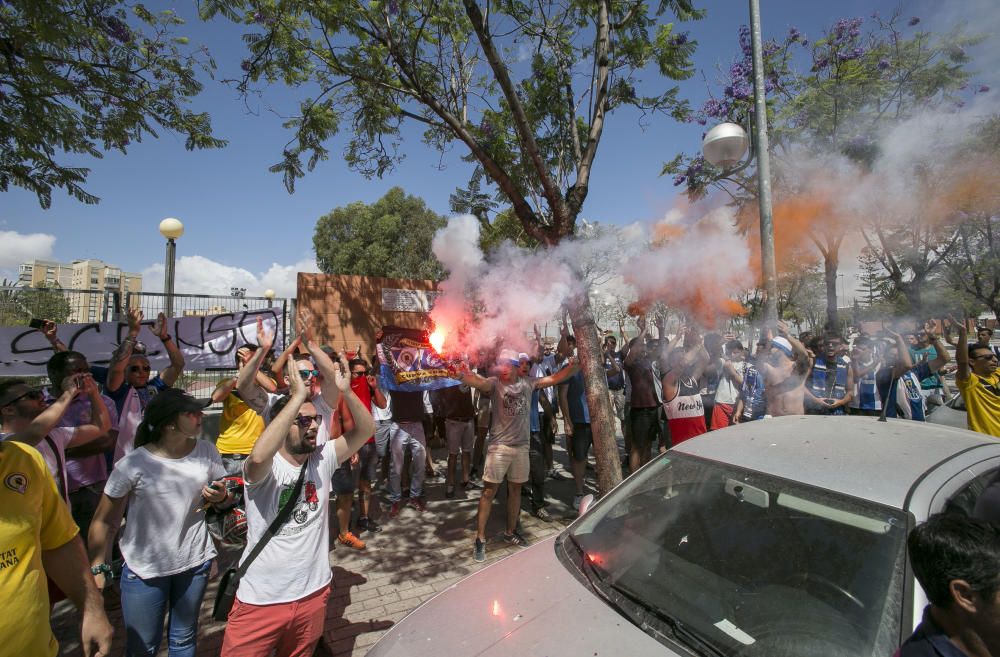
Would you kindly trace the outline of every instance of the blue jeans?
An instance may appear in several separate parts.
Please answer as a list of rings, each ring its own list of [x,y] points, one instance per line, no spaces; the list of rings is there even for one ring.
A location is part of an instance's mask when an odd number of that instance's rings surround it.
[[[411,453],[410,500],[422,496],[422,488],[425,475],[425,440],[422,422],[402,422],[392,424],[390,436],[390,448],[392,457],[389,484],[389,502],[398,502],[401,498],[401,478],[406,445],[410,445]]]
[[[168,657],[194,657],[195,653],[199,610],[203,599],[212,562],[210,560],[190,570],[173,575],[142,580],[125,565],[120,582],[123,620],[126,630],[126,654],[130,657],[151,657],[157,654],[162,640],[164,618],[169,608]]]

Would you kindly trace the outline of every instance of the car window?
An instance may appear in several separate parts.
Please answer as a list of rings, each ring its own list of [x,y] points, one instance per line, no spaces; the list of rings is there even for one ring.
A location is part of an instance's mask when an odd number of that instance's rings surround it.
[[[798,483],[670,452],[621,486],[570,530],[600,582],[693,632],[716,653],[742,657],[822,654],[835,656],[889,654],[898,646],[907,524],[902,512]]]
[[[993,522],[1000,522],[1000,469],[992,469],[976,477],[954,495],[946,502],[944,512],[949,513],[957,513]]]

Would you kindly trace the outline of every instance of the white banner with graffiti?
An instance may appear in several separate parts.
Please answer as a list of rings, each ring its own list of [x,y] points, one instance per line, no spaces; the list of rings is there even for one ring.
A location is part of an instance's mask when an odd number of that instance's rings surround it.
[[[168,319],[168,331],[179,346],[185,358],[185,370],[190,371],[225,368],[235,368],[235,352],[241,346],[248,343],[257,344],[257,318],[262,317],[265,325],[276,332],[275,347],[280,353],[284,343],[283,328],[283,313],[279,307],[205,316],[191,316]],[[55,351],[45,337],[37,329],[22,326],[0,328],[0,376],[46,375],[45,364]],[[69,350],[83,353],[91,365],[106,365],[117,346],[129,334],[126,322],[103,322],[58,325],[57,335]],[[156,318],[144,320],[138,339],[147,346],[147,355],[154,369],[164,369],[169,363],[163,344],[151,332]]]

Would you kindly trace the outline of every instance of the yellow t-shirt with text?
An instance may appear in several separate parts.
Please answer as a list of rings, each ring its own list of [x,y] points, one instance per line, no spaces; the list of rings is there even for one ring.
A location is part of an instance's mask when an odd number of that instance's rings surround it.
[[[249,454],[264,428],[265,424],[263,418],[252,409],[241,399],[237,395],[230,393],[223,402],[223,411],[220,420],[220,433],[216,442],[216,446],[220,454]]]
[[[11,441],[2,441],[0,445],[0,635],[3,654],[45,657],[52,657],[58,653],[58,645],[50,627],[47,583],[40,552],[61,547],[74,538],[79,532],[64,501],[59,496],[54,481],[40,453],[31,447]]]
[[[980,377],[971,372],[967,380],[955,380],[964,398],[967,411],[968,429],[1000,438],[1000,372],[994,372],[990,377]]]

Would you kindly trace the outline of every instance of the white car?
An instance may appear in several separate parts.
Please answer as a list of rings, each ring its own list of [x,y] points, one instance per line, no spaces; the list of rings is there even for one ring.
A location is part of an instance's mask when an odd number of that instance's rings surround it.
[[[562,533],[480,571],[437,595],[399,622],[368,653],[371,657],[518,656],[578,657],[691,655],[757,657],[889,657],[919,622],[926,600],[908,567],[905,544],[909,529],[935,512],[974,513],[978,497],[1000,470],[1000,442],[965,430],[903,420],[878,421],[871,418],[795,416],[742,424],[692,439],[659,456],[613,490]]]

